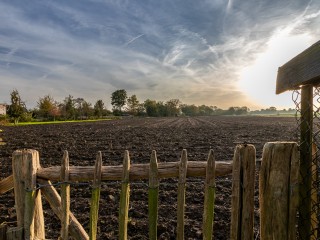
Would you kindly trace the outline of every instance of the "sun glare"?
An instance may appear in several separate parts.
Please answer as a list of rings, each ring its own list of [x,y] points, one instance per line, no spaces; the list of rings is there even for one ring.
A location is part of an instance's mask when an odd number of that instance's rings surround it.
[[[294,106],[291,100],[291,93],[289,92],[278,95],[275,94],[277,72],[279,67],[310,46],[311,42],[311,38],[308,34],[292,35],[287,31],[277,32],[269,41],[265,50],[257,55],[256,59],[252,65],[246,67],[241,71],[240,76],[239,87],[254,103],[263,107],[277,106],[285,108]]]

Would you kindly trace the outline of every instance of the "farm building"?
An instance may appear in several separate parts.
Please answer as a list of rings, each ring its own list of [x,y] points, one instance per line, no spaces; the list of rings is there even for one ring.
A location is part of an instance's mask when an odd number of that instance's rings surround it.
[[[0,104],[0,115],[5,115],[6,113],[6,104]]]

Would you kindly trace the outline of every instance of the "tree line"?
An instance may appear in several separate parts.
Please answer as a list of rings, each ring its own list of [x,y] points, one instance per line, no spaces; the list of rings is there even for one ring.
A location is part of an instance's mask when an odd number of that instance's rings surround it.
[[[134,116],[157,117],[186,116],[198,116],[221,115],[246,115],[250,113],[259,114],[275,114],[280,112],[285,113],[295,113],[295,109],[284,109],[280,111],[273,107],[256,111],[251,111],[247,106],[239,107],[230,107],[226,110],[213,106],[200,105],[200,106],[184,104],[178,99],[171,99],[167,101],[158,101],[151,99],[147,99],[143,102],[139,101],[136,95],[128,96],[126,90],[122,89],[114,91],[111,95],[111,99],[112,111],[108,110],[101,99],[97,100],[94,105],[82,98],[75,98],[70,95],[60,102],[57,101],[49,94],[39,98],[37,105],[34,109],[27,109],[25,102],[21,98],[19,92],[15,89],[10,94],[10,103],[7,107],[7,115],[12,122],[17,123],[20,121],[35,121],[77,120],[96,119],[105,118],[109,116]]]

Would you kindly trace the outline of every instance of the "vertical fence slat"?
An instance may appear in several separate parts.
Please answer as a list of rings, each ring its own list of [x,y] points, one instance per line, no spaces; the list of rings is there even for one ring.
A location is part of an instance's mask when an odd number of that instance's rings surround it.
[[[25,238],[28,239],[31,237],[35,237],[41,239],[45,239],[44,220],[42,206],[41,194],[40,190],[36,190],[36,172],[39,167],[40,169],[39,156],[38,151],[32,150],[18,150],[13,153],[12,163],[13,173],[14,189],[15,201],[15,205],[17,216],[17,223],[18,229],[25,228]]]
[[[231,230],[231,239],[239,240],[242,239],[253,239],[254,235],[253,229],[254,217],[254,195],[255,173],[255,166],[256,154],[255,147],[252,145],[242,144],[244,145],[237,145],[236,148],[233,161],[233,171],[232,194],[232,199]]]
[[[101,180],[102,160],[102,155],[100,151],[99,151],[96,157],[95,167],[93,183],[92,196],[91,200],[90,217],[90,229],[89,238],[90,240],[94,240],[96,239],[97,231],[98,215],[101,186]]]
[[[159,188],[158,169],[158,165],[157,160],[156,151],[152,151],[150,162],[149,175],[149,189],[148,193],[149,221],[149,239],[154,240],[158,239],[157,238],[157,230],[158,208],[158,204]]]
[[[185,194],[186,184],[187,164],[187,150],[183,149],[180,161],[179,170],[178,190],[177,203],[177,239],[179,240],[183,240],[184,238],[184,224],[185,204]]]
[[[128,220],[129,202],[130,190],[129,181],[130,161],[129,153],[126,149],[124,156],[123,165],[123,171],[121,189],[120,199],[119,218],[119,239],[122,240],[126,240],[127,238],[127,226]]]
[[[207,163],[206,173],[205,188],[204,204],[203,225],[203,239],[207,240],[211,240],[212,239],[213,231],[214,211],[215,193],[215,159],[213,150],[211,149],[208,156]]]
[[[231,224],[230,239],[235,240],[236,240],[240,239],[241,233],[240,235],[241,229],[241,194],[240,196],[241,190],[240,186],[241,182],[241,165],[240,150],[240,146],[236,146],[236,147],[233,159],[232,181],[232,187],[231,204],[232,208],[231,209]]]
[[[261,239],[269,239],[296,240],[296,218],[298,199],[299,196],[297,186],[298,188],[299,162],[299,157],[297,143],[279,142],[273,143],[266,143],[263,150],[262,163],[260,171],[259,182],[260,219],[260,229]]]
[[[61,239],[63,240],[67,240],[68,238],[69,233],[70,213],[70,184],[66,182],[70,181],[69,180],[69,159],[68,152],[64,151],[62,162],[61,171],[61,176],[60,178],[61,182],[65,182],[61,185],[61,201],[62,209],[61,230]]]

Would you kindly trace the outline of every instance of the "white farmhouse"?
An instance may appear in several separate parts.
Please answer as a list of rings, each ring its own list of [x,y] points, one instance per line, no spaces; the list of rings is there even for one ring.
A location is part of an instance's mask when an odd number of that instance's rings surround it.
[[[0,115],[5,115],[6,113],[6,104],[1,104],[0,102]]]

